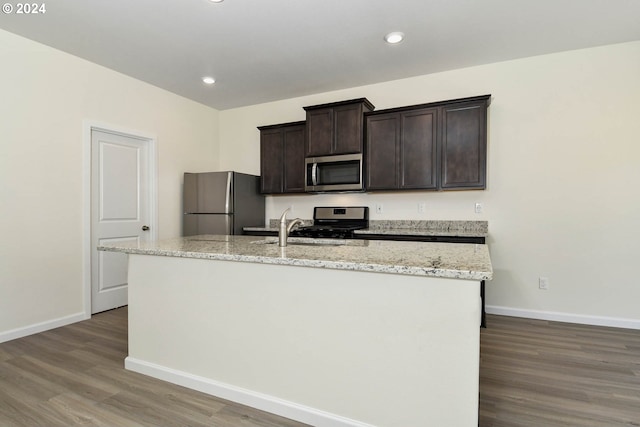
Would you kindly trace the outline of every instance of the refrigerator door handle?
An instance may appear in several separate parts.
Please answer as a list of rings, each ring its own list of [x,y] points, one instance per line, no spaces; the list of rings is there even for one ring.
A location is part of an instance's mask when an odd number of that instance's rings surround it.
[[[232,179],[233,173],[229,172],[227,176],[226,201],[225,199],[225,212],[228,213],[232,213],[230,210],[231,195],[232,189]]]

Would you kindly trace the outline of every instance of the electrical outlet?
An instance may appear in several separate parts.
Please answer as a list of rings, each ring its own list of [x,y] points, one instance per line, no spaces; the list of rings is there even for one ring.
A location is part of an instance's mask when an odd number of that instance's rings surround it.
[[[482,203],[475,203],[475,213],[478,214],[482,213],[483,211],[483,207]]]
[[[375,207],[377,215],[378,214],[382,214],[383,212],[383,205],[381,203],[377,203]]]
[[[548,290],[549,288],[549,278],[547,277],[539,277],[539,289],[544,290]]]
[[[418,204],[418,213],[425,213],[426,209],[426,204],[425,202],[421,202],[419,203]]]

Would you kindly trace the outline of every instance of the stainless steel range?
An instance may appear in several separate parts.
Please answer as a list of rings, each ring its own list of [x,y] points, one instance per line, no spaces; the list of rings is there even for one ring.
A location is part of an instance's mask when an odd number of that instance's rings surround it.
[[[298,237],[325,238],[337,238],[346,239],[353,238],[355,230],[369,228],[369,207],[314,207],[313,225],[298,228],[293,230],[290,235]]]

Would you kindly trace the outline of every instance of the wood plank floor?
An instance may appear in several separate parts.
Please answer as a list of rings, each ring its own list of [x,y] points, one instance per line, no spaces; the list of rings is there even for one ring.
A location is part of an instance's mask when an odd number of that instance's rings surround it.
[[[558,426],[595,427],[640,426],[640,331],[495,316],[488,316],[488,329],[481,330],[480,401],[480,427],[553,427]]]
[[[92,316],[90,320],[0,344],[0,426],[134,426],[297,427],[305,425],[296,422],[128,371],[123,369],[123,360],[127,353],[127,307]],[[480,427],[540,427],[571,426],[589,427],[640,426],[640,331],[587,326],[495,316],[488,316],[488,328],[481,331]]]
[[[306,425],[129,371],[124,370],[123,361],[127,354],[127,307],[95,315],[89,320],[27,337],[0,344],[0,426],[54,427],[59,426],[107,426],[111,427],[146,426],[279,427],[300,427]]]

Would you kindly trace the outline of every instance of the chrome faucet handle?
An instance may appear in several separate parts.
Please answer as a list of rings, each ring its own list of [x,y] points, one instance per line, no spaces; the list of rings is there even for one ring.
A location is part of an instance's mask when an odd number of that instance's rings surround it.
[[[289,223],[286,230],[287,232],[287,237],[291,231],[295,226],[303,224],[303,220],[299,218],[296,218]]]

